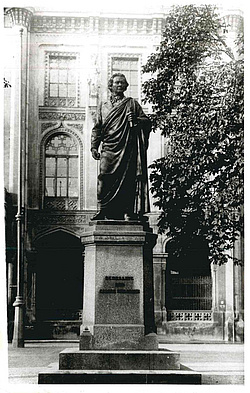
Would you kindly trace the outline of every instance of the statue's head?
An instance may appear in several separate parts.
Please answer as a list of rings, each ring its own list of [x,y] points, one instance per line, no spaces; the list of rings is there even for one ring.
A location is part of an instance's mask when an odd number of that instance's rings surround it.
[[[114,80],[116,81],[121,80],[119,81],[123,80],[124,82],[123,86],[124,86],[123,92],[124,91],[126,91],[128,86],[129,86],[129,85],[124,74],[120,73],[116,73],[112,75],[108,82],[108,87],[111,92],[113,91],[113,86]]]

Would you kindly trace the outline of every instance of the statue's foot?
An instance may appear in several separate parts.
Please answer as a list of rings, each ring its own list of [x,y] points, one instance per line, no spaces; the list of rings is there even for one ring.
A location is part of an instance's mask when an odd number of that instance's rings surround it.
[[[125,216],[125,221],[138,221],[139,218],[138,214],[132,213],[130,214],[126,213]]]
[[[96,213],[90,220],[92,221],[99,220],[105,220],[106,218],[105,212],[101,210],[98,212],[97,211],[97,215]]]
[[[107,214],[107,219],[112,220],[114,220],[119,221],[124,220],[124,216],[121,214]]]

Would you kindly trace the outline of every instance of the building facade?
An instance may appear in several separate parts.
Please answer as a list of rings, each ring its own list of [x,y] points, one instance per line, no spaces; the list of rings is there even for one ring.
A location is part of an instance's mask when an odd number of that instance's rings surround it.
[[[96,210],[96,195],[98,164],[92,157],[90,151],[90,138],[96,109],[99,101],[108,97],[107,79],[115,72],[125,73],[129,84],[127,95],[135,98],[141,103],[141,86],[146,77],[141,72],[141,67],[160,42],[167,9],[143,14],[126,14],[79,12],[55,12],[32,8],[15,8],[5,9],[5,39],[6,45],[5,80],[9,82],[4,99],[4,152],[6,247],[8,297],[9,341],[12,337],[14,310],[13,304],[17,294],[19,271],[18,258],[22,261],[23,270],[22,283],[25,312],[25,338],[56,339],[77,338],[81,321],[84,253],[80,239],[82,233],[88,229],[90,219]],[[163,235],[159,235],[154,251],[155,313],[158,333],[167,335],[169,340],[210,340],[243,341],[243,268],[230,262],[224,266],[209,265],[205,248],[200,243],[194,244],[188,260],[188,270],[185,261],[175,262],[171,255],[171,240]],[[151,134],[148,155],[148,164],[166,153],[166,143],[160,132]],[[232,40],[236,34],[240,17],[240,12],[228,12],[223,15],[230,25],[228,36]],[[157,212],[151,200],[152,211],[149,215],[151,225],[157,233]],[[233,252],[242,258],[242,243],[238,241]],[[144,113],[149,113],[151,107],[143,106]]]

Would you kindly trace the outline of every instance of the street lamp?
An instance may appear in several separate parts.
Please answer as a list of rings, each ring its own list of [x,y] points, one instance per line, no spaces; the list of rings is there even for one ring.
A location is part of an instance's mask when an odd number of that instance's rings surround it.
[[[23,192],[24,186],[23,169],[25,156],[24,129],[26,114],[26,100],[27,90],[26,92],[27,74],[26,64],[27,58],[27,39],[28,29],[32,14],[30,10],[23,8],[14,7],[7,10],[7,14],[9,14],[12,20],[12,26],[18,28],[19,36],[19,50],[18,68],[18,85],[14,88],[16,88],[18,100],[15,102],[16,106],[11,108],[14,114],[13,118],[14,118],[13,128],[18,131],[18,175],[17,198],[17,212],[16,216],[17,228],[17,295],[13,306],[15,307],[14,330],[12,343],[13,347],[24,347],[24,245],[23,241],[24,237],[24,223]]]
[[[220,309],[222,312],[222,330],[223,342],[225,339],[225,310],[226,306],[224,300],[221,300],[220,303]]]

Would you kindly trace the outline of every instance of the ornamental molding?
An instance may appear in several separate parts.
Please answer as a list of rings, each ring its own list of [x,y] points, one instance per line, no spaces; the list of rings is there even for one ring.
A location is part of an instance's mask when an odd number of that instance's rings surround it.
[[[39,120],[54,120],[65,121],[63,120],[70,121],[84,121],[85,119],[85,108],[55,108],[47,107],[41,106],[43,107],[39,107]]]
[[[34,224],[32,221],[33,226],[32,231],[32,246],[35,250],[36,248],[36,242],[43,237],[54,233],[60,231],[70,234],[79,238],[80,238],[82,234],[86,229],[87,226],[88,228],[88,223],[67,223],[59,222],[51,224],[50,222],[45,222],[41,225],[38,223]]]
[[[129,17],[120,18],[95,16],[84,17],[76,16],[71,17],[67,16],[48,16],[36,15],[32,17],[31,26],[31,31],[35,33],[76,33],[80,34],[82,33],[105,34],[120,34],[131,35],[135,34],[146,35],[152,35],[161,34],[163,29],[165,19],[164,15],[153,17],[151,16],[147,18]]]
[[[167,319],[168,321],[183,322],[213,322],[213,320],[212,311],[204,311],[196,310],[198,311],[190,310],[183,311],[175,310],[169,310],[167,313]]]
[[[83,124],[81,123],[75,123],[71,122],[73,123],[66,123],[66,127],[69,127],[74,129],[81,133],[83,132]]]
[[[67,212],[56,212],[50,213],[41,210],[37,211],[29,211],[28,218],[30,235],[33,248],[35,251],[35,244],[38,239],[42,237],[59,231],[63,231],[78,237],[80,238],[85,231],[89,228],[89,224],[90,220],[94,213],[89,211]]]
[[[31,21],[33,13],[29,10],[25,8],[14,7],[7,10],[7,15],[10,15],[13,27],[14,26],[21,26],[27,28],[29,28]]]
[[[45,122],[41,122],[40,129],[41,134],[42,134],[46,131],[54,130],[55,129],[60,127],[61,123],[62,122],[51,122],[47,121]],[[69,123],[65,123],[65,126],[76,130],[82,134],[83,132],[83,127],[84,129],[83,123],[78,123],[73,122]]]
[[[37,240],[44,236],[46,236],[59,231],[63,231],[80,238],[85,231],[89,228],[89,222],[91,217],[93,216],[94,212],[59,212],[47,213],[41,210],[34,212],[30,211],[28,216],[30,236],[33,248],[35,249],[35,244]]]
[[[52,225],[52,226],[56,225],[65,224],[69,225],[76,224],[76,225],[81,224],[88,224],[91,216],[94,213],[90,213],[74,212],[75,213],[62,212],[53,214],[44,212],[41,214],[33,214],[30,218],[30,223],[36,225],[42,226],[47,225]]]
[[[81,238],[82,243],[86,245],[90,245],[98,243],[105,244],[105,243],[110,244],[134,244],[141,245],[145,244],[145,235],[139,235],[138,233],[134,234],[119,235],[115,234],[113,235],[109,234],[101,235],[97,233],[90,234],[85,232]]]
[[[41,123],[41,133],[45,133],[43,132],[45,131],[49,128],[53,128],[58,127],[61,125],[57,123],[59,122],[44,122],[46,123]]]

